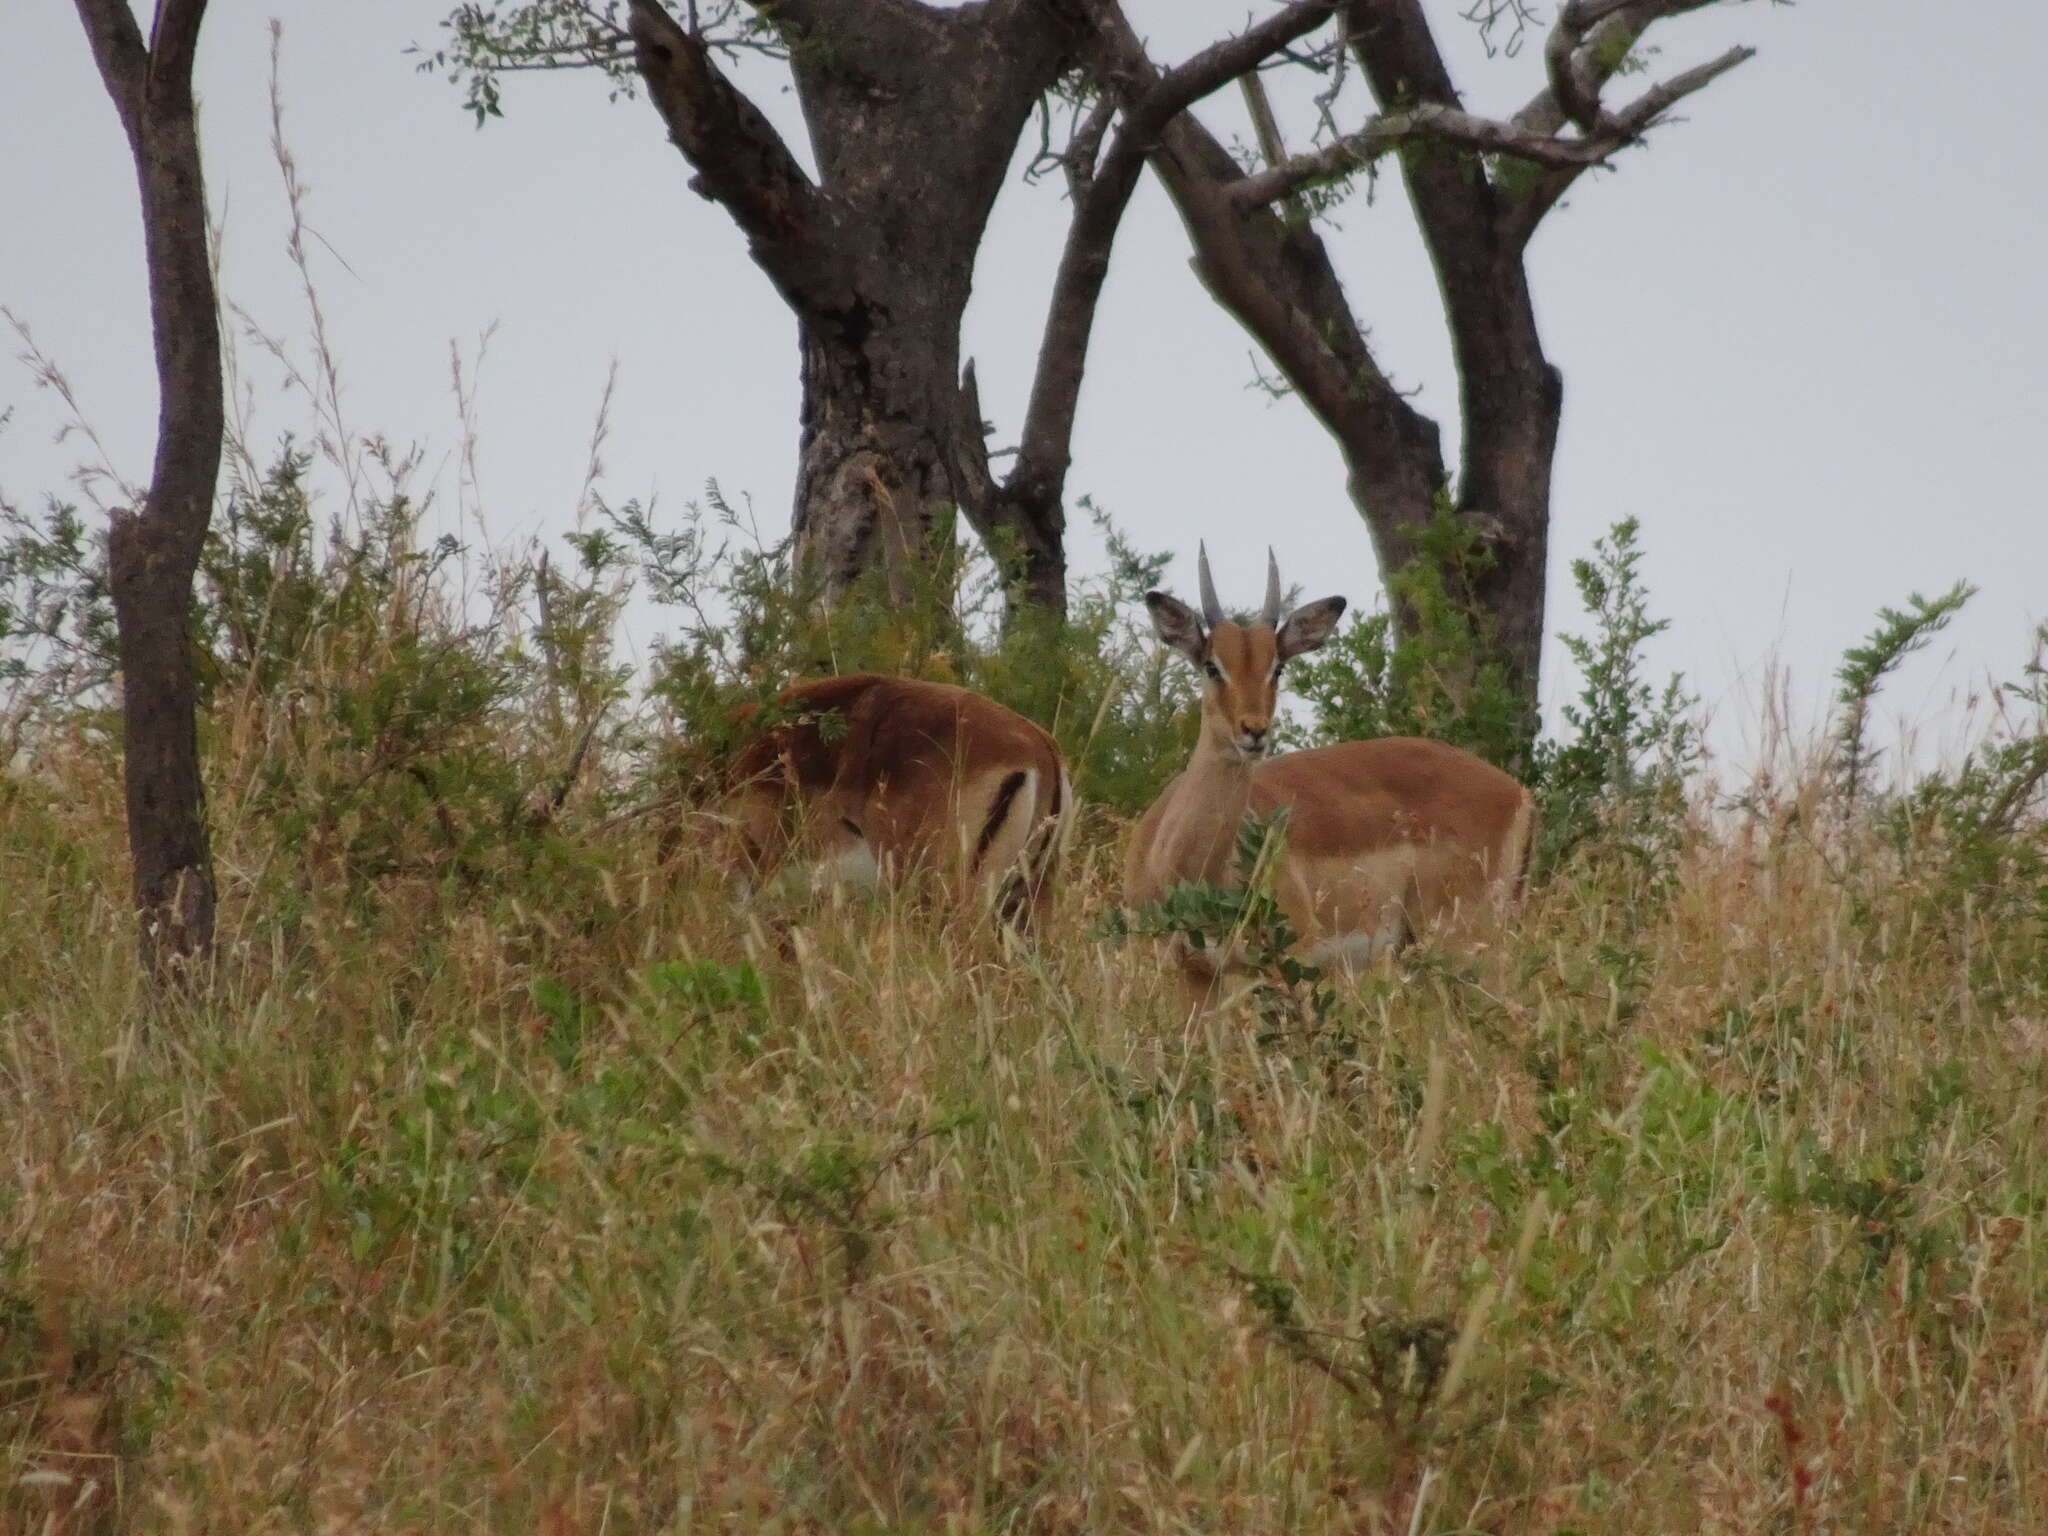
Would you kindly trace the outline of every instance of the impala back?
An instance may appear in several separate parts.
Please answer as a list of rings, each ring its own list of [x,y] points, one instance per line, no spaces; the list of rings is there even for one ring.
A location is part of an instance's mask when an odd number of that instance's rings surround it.
[[[961,896],[985,890],[1006,920],[1026,926],[1048,897],[1056,851],[1055,827],[1072,798],[1060,755],[1050,736],[1030,721],[970,690],[914,680],[859,674],[795,685],[776,700],[774,720],[737,758],[725,812],[732,825],[738,861],[757,879],[783,869],[789,876],[875,883],[922,870],[938,874]]]

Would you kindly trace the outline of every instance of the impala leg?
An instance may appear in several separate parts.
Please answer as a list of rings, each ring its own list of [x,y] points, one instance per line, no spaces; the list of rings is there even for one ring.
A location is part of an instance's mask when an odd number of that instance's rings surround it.
[[[1305,957],[1309,962],[1327,971],[1335,971],[1350,979],[1376,966],[1383,966],[1405,946],[1411,935],[1405,915],[1398,907],[1391,907],[1373,928],[1332,935],[1307,946]]]

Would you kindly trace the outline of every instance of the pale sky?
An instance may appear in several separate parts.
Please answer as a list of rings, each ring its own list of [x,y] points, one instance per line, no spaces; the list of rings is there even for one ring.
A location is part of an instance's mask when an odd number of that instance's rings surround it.
[[[1684,669],[1723,718],[1716,738],[1734,754],[1773,655],[1813,695],[1880,606],[1966,578],[1983,589],[1969,611],[1890,691],[1888,715],[1926,718],[1988,671],[2010,676],[2048,602],[2048,302],[2039,291],[2048,9],[2029,0],[1810,0],[1729,6],[1657,29],[1659,76],[1748,41],[1760,52],[1553,215],[1531,253],[1539,319],[1567,390],[1553,529],[1552,631],[1575,616],[1566,563],[1617,518],[1639,516],[1657,610],[1674,621],[1655,661]],[[479,394],[482,499],[491,533],[506,539],[562,528],[572,516],[606,368],[620,364],[604,490],[678,511],[713,478],[776,531],[786,528],[796,443],[795,329],[723,212],[687,191],[685,167],[644,99],[611,104],[595,75],[530,76],[509,82],[505,119],[478,132],[445,79],[418,75],[404,45],[433,42],[448,0],[251,5],[215,0],[199,66],[209,191],[226,218],[227,291],[268,326],[296,340],[306,332],[269,133],[267,21],[283,18],[286,131],[310,195],[317,272],[354,428],[425,445],[452,499],[459,432],[447,359],[497,323]],[[1226,601],[1252,601],[1270,540],[1288,581],[1372,603],[1378,580],[1333,447],[1300,406],[1251,391],[1253,343],[1196,286],[1171,206],[1148,182],[1120,236],[1091,358],[1069,490],[1105,504],[1141,547],[1176,549],[1175,584],[1190,588],[1196,539],[1207,539]],[[146,479],[155,410],[135,182],[119,129],[67,0],[6,0],[0,7],[0,296],[67,372],[122,473]],[[1372,207],[1356,200],[1326,236],[1383,361],[1454,434],[1456,397],[1435,289],[1392,174]],[[1014,441],[1065,218],[1060,186],[1017,181],[999,202],[979,268],[967,339],[999,444]],[[53,441],[62,410],[31,382],[10,332],[0,350],[0,407],[17,413],[0,441],[0,486],[19,502],[61,485],[81,446]],[[1430,0],[1472,107],[1511,110],[1540,83],[1540,55],[1486,60],[1452,0]],[[1243,22],[1244,0],[1137,0],[1131,9],[1165,63]],[[270,431],[302,423],[304,408],[275,394],[276,365],[250,356]],[[793,105],[765,66],[744,79],[794,142]],[[1092,528],[1078,518],[1070,542],[1078,570],[1100,564]],[[1238,125],[1234,91],[1202,109],[1226,133]],[[1545,699],[1570,686],[1552,643]]]

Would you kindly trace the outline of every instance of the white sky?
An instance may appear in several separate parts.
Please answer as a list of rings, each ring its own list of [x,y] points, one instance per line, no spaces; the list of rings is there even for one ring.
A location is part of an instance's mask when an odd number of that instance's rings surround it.
[[[2029,0],[1729,6],[1658,29],[1660,75],[1750,41],[1760,55],[1687,105],[1687,115],[1556,211],[1531,254],[1539,318],[1568,390],[1553,527],[1552,628],[1575,617],[1566,564],[1617,518],[1639,516],[1657,610],[1674,621],[1655,659],[1687,672],[1723,714],[1722,745],[1735,752],[1774,655],[1814,694],[1881,605],[1967,577],[1983,589],[1967,613],[1890,691],[1887,714],[1926,719],[1988,671],[2010,676],[2048,599],[2048,307],[2036,285],[2048,229],[2040,195],[2048,9]],[[355,428],[426,444],[452,498],[459,433],[447,358],[497,322],[480,396],[482,503],[496,537],[562,528],[573,513],[606,368],[621,365],[604,489],[678,511],[711,479],[752,498],[765,529],[786,527],[796,441],[795,329],[723,213],[686,190],[685,168],[644,99],[611,105],[595,75],[532,76],[510,82],[506,119],[477,132],[446,80],[417,74],[405,44],[434,42],[449,0],[252,5],[215,0],[199,74],[210,194],[226,215],[228,291],[268,326],[296,339],[305,329],[268,122],[268,17],[283,16],[286,132],[310,191],[317,271]],[[1105,504],[1142,547],[1178,550],[1174,580],[1191,587],[1195,540],[1207,538],[1227,600],[1250,601],[1271,541],[1287,579],[1370,603],[1378,581],[1333,448],[1299,405],[1250,391],[1252,343],[1196,286],[1172,209],[1148,183],[1123,229],[1097,329],[1069,490]],[[146,479],[155,404],[134,175],[72,8],[62,0],[4,0],[0,24],[0,296],[67,372],[123,474]],[[1065,217],[1060,186],[1015,183],[996,208],[966,336],[998,443],[1014,441]],[[1356,201],[1327,237],[1383,360],[1455,434],[1455,392],[1434,286],[1392,175],[1372,208]],[[33,385],[9,334],[0,350],[0,409],[17,408],[0,445],[0,486],[23,502],[62,484],[80,445],[52,442],[63,412]],[[1485,59],[1452,0],[1431,0],[1471,106],[1504,111],[1532,94],[1541,58]],[[1164,63],[1243,22],[1243,0],[1139,0],[1132,8]],[[764,69],[746,79],[794,140],[793,106]],[[1084,517],[1070,531],[1076,568],[1100,562]],[[1234,92],[1203,109],[1227,133],[1238,125]],[[272,430],[303,420],[295,402],[267,413]],[[1546,698],[1568,686],[1553,645]],[[266,399],[277,368],[251,359]]]

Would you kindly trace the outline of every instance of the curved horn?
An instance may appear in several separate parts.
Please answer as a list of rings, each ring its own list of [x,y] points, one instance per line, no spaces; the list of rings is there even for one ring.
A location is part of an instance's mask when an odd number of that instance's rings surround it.
[[[1204,622],[1212,628],[1223,620],[1225,616],[1216,595],[1206,555],[1205,541],[1198,545],[1199,554],[1198,559],[1199,588]]]
[[[1262,617],[1267,626],[1277,629],[1280,623],[1281,589],[1277,561],[1270,545],[1266,593]]]

